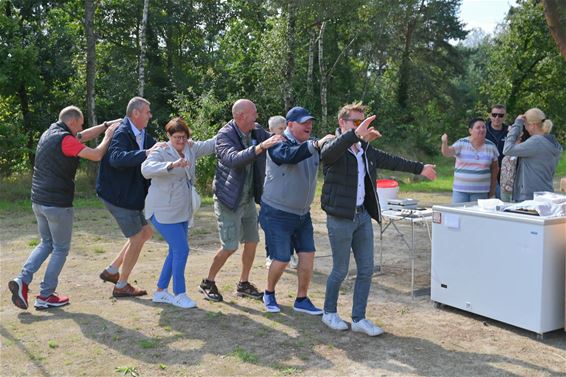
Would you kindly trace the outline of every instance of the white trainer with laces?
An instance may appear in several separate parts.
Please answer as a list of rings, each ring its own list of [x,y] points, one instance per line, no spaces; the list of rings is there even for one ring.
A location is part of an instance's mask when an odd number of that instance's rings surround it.
[[[348,326],[346,322],[342,320],[338,314],[339,313],[324,313],[322,317],[322,322],[329,327],[334,330],[338,330],[342,331],[348,329]]]
[[[380,335],[384,333],[384,330],[377,326],[373,324],[370,320],[366,319],[363,319],[357,322],[352,322],[352,331],[357,332],[361,332],[366,334],[369,336],[376,336]]]
[[[197,306],[195,301],[194,301],[188,297],[185,293],[181,293],[181,294],[176,295],[173,300],[172,305],[182,308],[187,309],[194,308]]]
[[[156,303],[166,303],[170,304],[173,302],[174,296],[170,294],[167,290],[163,290],[161,291],[155,291],[152,298],[152,301]]]

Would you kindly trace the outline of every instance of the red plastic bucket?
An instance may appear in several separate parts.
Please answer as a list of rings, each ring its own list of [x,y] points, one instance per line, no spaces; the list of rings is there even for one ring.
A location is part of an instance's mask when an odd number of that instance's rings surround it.
[[[376,187],[379,188],[394,188],[398,187],[398,182],[394,180],[388,179],[378,179],[376,182]]]
[[[387,204],[390,199],[397,199],[397,194],[399,190],[398,182],[394,180],[388,179],[380,179],[376,181],[376,189],[379,199],[380,206],[382,210],[388,209],[388,204]]]

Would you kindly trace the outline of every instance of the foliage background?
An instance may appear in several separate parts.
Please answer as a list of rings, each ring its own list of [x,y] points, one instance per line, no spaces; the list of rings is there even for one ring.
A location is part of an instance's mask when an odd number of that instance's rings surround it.
[[[433,158],[438,154],[440,134],[447,132],[452,140],[466,135],[466,119],[477,115],[487,117],[490,104],[501,103],[508,105],[508,122],[531,107],[540,107],[555,124],[554,132],[564,144],[566,140],[566,65],[551,37],[544,19],[542,5],[536,0],[520,0],[494,35],[486,35],[477,30],[466,31],[458,19],[460,0],[197,0],[149,1],[144,96],[151,101],[153,114],[149,132],[163,138],[163,127],[172,115],[186,117],[198,140],[210,137],[231,118],[230,105],[237,98],[250,98],[258,105],[259,123],[266,125],[269,116],[286,113],[289,107],[299,105],[309,108],[317,118],[315,133],[320,136],[335,129],[335,114],[343,104],[361,99],[378,117],[375,125],[385,135],[378,143],[380,148],[401,152],[409,157]],[[30,169],[33,163],[33,152],[40,134],[55,120],[60,109],[70,104],[86,107],[86,53],[84,0],[0,0],[0,173],[5,176]],[[143,0],[100,0],[95,2],[96,70],[96,116],[99,121],[123,116],[127,100],[137,93]],[[201,188],[209,190],[215,159],[209,158],[199,162],[199,181]]]

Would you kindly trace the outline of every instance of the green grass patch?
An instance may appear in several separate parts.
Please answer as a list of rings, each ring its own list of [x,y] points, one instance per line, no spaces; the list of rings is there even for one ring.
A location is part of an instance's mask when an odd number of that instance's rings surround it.
[[[54,349],[59,347],[59,346],[55,340],[49,340],[48,343],[49,348]]]
[[[38,240],[40,239],[33,239],[28,241],[28,246],[30,247],[34,247],[38,245],[40,241]]]
[[[230,355],[235,357],[241,361],[249,363],[257,363],[258,361],[258,357],[254,354],[245,350],[239,346],[236,346],[235,348]]]
[[[106,252],[104,248],[100,247],[95,247],[94,250],[95,253],[98,254],[102,254]]]
[[[564,153],[562,153],[561,158],[558,165],[556,170],[555,177],[566,177],[566,152]]]
[[[139,375],[138,369],[134,367],[124,366],[122,367],[116,367],[115,370],[118,373],[120,373],[125,376],[127,375],[131,375],[133,377],[138,377]]]
[[[150,349],[157,348],[159,345],[159,341],[156,339],[143,339],[138,342],[138,345],[143,349]]]

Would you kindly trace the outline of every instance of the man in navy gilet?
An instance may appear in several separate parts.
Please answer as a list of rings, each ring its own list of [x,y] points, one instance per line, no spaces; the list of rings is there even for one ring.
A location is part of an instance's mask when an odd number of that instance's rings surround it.
[[[83,131],[84,118],[81,110],[74,106],[68,106],[60,112],[58,122],[52,124],[42,135],[37,146],[35,164],[33,172],[31,194],[32,208],[36,217],[41,242],[31,253],[18,276],[9,282],[9,288],[12,294],[12,302],[21,309],[28,309],[28,286],[45,260],[51,256],[41,283],[39,294],[36,298],[34,306],[38,309],[63,306],[69,303],[69,298],[55,293],[58,282],[58,277],[66,260],[70,247],[74,214],[73,203],[75,187],[74,181],[80,158],[96,161],[100,161],[106,152],[119,121],[107,122]],[[82,143],[94,139],[105,132],[103,140],[96,148],[90,148]]]

